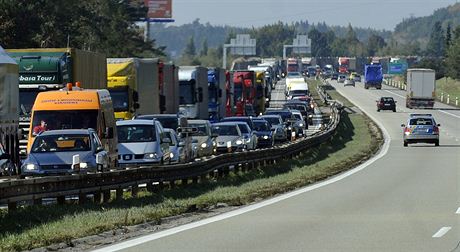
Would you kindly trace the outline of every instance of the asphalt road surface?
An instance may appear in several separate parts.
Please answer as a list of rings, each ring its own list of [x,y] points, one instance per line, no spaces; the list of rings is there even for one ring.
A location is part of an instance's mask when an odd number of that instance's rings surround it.
[[[334,181],[305,189],[243,209],[225,216],[154,234],[104,248],[105,250],[140,251],[310,251],[450,251],[455,250],[460,240],[460,190],[459,186],[460,154],[460,111],[438,103],[435,110],[410,110],[404,107],[405,101],[404,92],[385,85],[382,90],[365,90],[359,82],[355,87],[344,87],[334,82],[333,86],[379,123],[383,127],[388,140],[378,159],[369,165],[360,167],[360,171],[337,177]],[[441,127],[440,148],[427,144],[418,144],[403,148],[401,123],[406,123],[409,113],[432,113]],[[388,111],[376,112],[376,100],[381,96],[391,96],[396,99],[398,107],[396,113]]]

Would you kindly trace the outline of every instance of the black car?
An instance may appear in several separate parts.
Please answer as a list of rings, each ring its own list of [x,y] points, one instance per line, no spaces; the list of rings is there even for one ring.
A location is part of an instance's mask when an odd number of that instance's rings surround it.
[[[284,110],[285,109],[288,109],[299,110],[304,118],[304,120],[309,122],[310,126],[312,123],[310,123],[312,115],[311,117],[311,115],[310,106],[308,102],[297,100],[291,100],[287,102],[283,105]]]
[[[220,120],[220,122],[246,122],[252,130],[254,130],[254,126],[253,122],[252,117],[246,116],[236,116],[234,117],[226,117]]]
[[[380,110],[391,110],[394,112],[396,112],[396,101],[391,97],[381,97],[380,100],[377,100],[377,111],[380,112]]]
[[[254,131],[258,138],[257,145],[258,148],[263,147],[273,147],[275,141],[273,132],[272,128],[270,124],[267,120],[261,118],[257,118],[253,120],[255,128],[255,131]]]
[[[11,159],[11,157],[8,153],[7,154],[3,148],[3,147],[0,143],[0,176],[3,175],[12,175],[15,171],[15,166]]]
[[[338,78],[338,73],[332,73],[331,78],[331,80],[337,80]]]

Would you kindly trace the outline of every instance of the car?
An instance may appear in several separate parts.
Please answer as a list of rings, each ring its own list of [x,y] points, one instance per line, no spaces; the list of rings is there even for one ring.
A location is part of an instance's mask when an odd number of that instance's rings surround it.
[[[255,150],[257,147],[257,136],[255,133],[249,126],[246,122],[242,122],[236,121],[237,124],[244,137],[245,142],[247,150]]]
[[[254,125],[252,119],[254,117],[246,116],[235,116],[233,117],[226,117],[221,119],[220,122],[246,122],[253,131],[254,129]]]
[[[171,139],[171,143],[169,145],[170,156],[169,163],[179,163],[185,160],[186,160],[185,155],[185,150],[184,145],[185,147],[185,142],[180,140],[176,133],[173,129],[165,128],[164,130],[166,137],[167,137]]]
[[[287,140],[290,140],[292,132],[297,132],[298,130],[296,127],[295,122],[297,122],[297,121],[292,113],[290,109],[270,109],[265,112],[265,115],[280,115],[283,120],[284,124],[286,125],[287,131]]]
[[[295,119],[295,121],[293,124],[293,128],[295,129],[296,135],[297,136],[301,136],[299,137],[305,136],[306,130],[308,128],[308,124],[306,123],[302,114],[301,111],[297,110],[291,109],[292,114]]]
[[[16,167],[11,159],[11,158],[10,154],[6,153],[5,149],[4,149],[2,144],[0,142],[0,175],[10,176],[14,174],[16,170]]]
[[[310,120],[314,112],[309,103],[304,101],[298,100],[291,100],[287,102],[283,105],[284,110],[285,109],[291,109],[298,110],[301,112],[304,119],[305,120],[311,125]]]
[[[352,79],[356,82],[361,82],[361,76],[358,74],[356,73],[354,74]]]
[[[377,111],[380,112],[380,110],[391,110],[394,112],[396,112],[396,101],[391,97],[381,97],[380,99],[376,101],[377,103]]]
[[[90,172],[105,171],[109,170],[109,162],[108,153],[104,148],[95,130],[91,129],[67,129],[63,130],[55,130],[45,131],[37,135],[32,144],[29,155],[23,162],[21,168],[21,178],[29,176],[62,175],[66,175],[76,173],[85,173]]]
[[[417,143],[433,143],[437,146],[439,146],[439,128],[441,125],[436,123],[434,117],[430,114],[410,114],[409,118],[406,125],[404,124],[400,125],[403,129],[403,144],[406,148],[408,144]]]
[[[164,132],[164,129],[161,123],[157,120],[146,120],[137,119],[131,120],[117,121],[118,143],[118,159],[121,167],[138,167],[156,165],[160,165],[165,163],[169,163],[169,159],[171,158],[169,149],[171,141]]]
[[[194,153],[196,153],[196,157],[201,158],[199,157],[209,156],[214,154],[214,150],[213,139],[211,131],[211,123],[207,120],[188,120],[188,125],[193,128],[197,128],[197,132],[191,134],[192,140],[192,148]]]
[[[134,117],[133,119],[150,120],[156,119],[156,120],[160,122],[163,128],[169,128],[175,130],[177,133],[177,128],[180,127],[187,127],[187,118],[183,115],[179,113],[177,114],[159,114],[139,115]]]
[[[338,80],[338,75],[339,77],[338,73],[334,73],[336,72],[332,73],[331,78],[331,80]]]
[[[344,82],[344,86],[355,86],[355,81],[352,79],[346,79]]]
[[[342,74],[340,74],[337,79],[337,82],[340,83],[344,83],[346,79],[346,76]]]
[[[258,143],[257,147],[259,148],[268,147],[270,148],[274,146],[275,140],[272,128],[270,124],[267,120],[260,118],[256,118],[255,120],[254,118],[255,132],[256,136],[257,135],[258,139]]]
[[[230,151],[232,152],[243,151],[247,149],[244,143],[244,137],[239,128],[236,122],[220,122],[218,123],[212,124],[212,133],[217,135],[216,140],[217,145],[216,147],[217,153],[226,153]]]
[[[274,138],[275,142],[277,141],[282,142],[286,141],[288,137],[287,134],[287,128],[283,121],[281,116],[279,115],[262,115],[258,117],[264,119],[270,123],[272,129],[274,134]]]

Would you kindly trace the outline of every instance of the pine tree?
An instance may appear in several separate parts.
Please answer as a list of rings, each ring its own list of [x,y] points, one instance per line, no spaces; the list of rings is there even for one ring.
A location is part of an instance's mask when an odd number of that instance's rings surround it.
[[[208,49],[209,51],[208,45],[208,41],[206,37],[203,41],[203,43],[201,49],[200,56],[204,56],[208,55]]]
[[[188,43],[187,43],[183,54],[192,57],[196,55],[196,49],[194,40],[194,36],[192,35],[189,39]]]
[[[445,40],[445,44],[446,52],[447,54],[447,50],[452,44],[452,32],[451,23],[448,23],[446,30]]]
[[[426,54],[429,56],[436,57],[440,57],[444,55],[445,45],[445,38],[444,36],[442,27],[441,22],[437,21],[434,25],[430,36],[430,39],[427,46]]]

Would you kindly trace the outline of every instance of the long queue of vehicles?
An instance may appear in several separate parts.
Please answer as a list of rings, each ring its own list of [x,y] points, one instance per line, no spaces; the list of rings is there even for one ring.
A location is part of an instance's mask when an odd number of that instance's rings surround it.
[[[2,48],[0,67],[6,69],[1,79],[2,94],[10,107],[0,106],[10,114],[1,113],[0,162],[0,173],[5,174],[18,174],[26,176],[102,171],[132,166],[186,162],[217,153],[220,142],[212,124],[221,121],[224,117],[262,115],[269,105],[270,93],[279,77],[274,70],[279,64],[275,61],[267,60],[251,70],[228,70],[217,68],[206,68],[198,66],[178,66],[155,59],[121,58],[105,59],[104,55],[71,48],[53,49],[11,49],[4,52]],[[236,148],[246,150],[272,145],[274,140],[271,123],[262,120],[255,120],[257,128],[239,126],[238,131],[247,137],[243,137],[244,144]],[[280,127],[273,127],[279,136]]]

